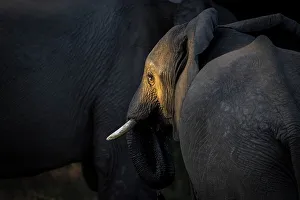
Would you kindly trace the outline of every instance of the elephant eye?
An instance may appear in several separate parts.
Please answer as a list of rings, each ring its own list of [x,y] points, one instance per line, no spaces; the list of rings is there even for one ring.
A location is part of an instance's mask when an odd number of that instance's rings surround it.
[[[148,83],[151,87],[152,86],[154,85],[154,77],[152,73],[148,73],[147,75]]]

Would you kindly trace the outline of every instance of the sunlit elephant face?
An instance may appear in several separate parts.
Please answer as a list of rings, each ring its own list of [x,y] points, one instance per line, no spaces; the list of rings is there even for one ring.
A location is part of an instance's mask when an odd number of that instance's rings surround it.
[[[163,118],[169,121],[173,118],[174,112],[174,95],[176,82],[185,65],[187,59],[186,42],[186,38],[184,34],[183,35],[185,26],[178,26],[170,30],[168,34],[163,37],[153,49],[147,57],[145,64],[144,74],[138,91],[137,91],[130,107],[129,114],[129,119],[131,115],[139,116],[142,118],[147,116],[149,111],[157,107]]]
[[[210,42],[213,38],[214,27],[216,26],[217,18],[216,9],[207,9],[201,13],[189,23],[178,25],[169,30],[167,34],[160,40],[147,57],[145,64],[144,72],[141,83],[130,104],[127,116],[128,120],[123,126],[108,137],[108,140],[114,139],[126,133],[127,138],[128,150],[137,172],[144,181],[151,187],[157,189],[161,189],[171,184],[174,179],[175,169],[170,147],[169,143],[176,127],[176,116],[180,112],[180,108],[189,85],[199,70],[196,60],[196,56],[200,54],[209,46]]]

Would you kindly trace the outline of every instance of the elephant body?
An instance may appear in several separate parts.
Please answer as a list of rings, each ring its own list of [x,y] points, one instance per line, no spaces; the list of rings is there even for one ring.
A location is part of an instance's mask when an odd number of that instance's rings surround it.
[[[173,25],[189,21],[204,9],[211,6],[210,2],[186,0],[181,4],[175,4],[162,0],[129,0],[89,1],[77,0],[73,1],[67,0],[46,2],[42,1],[38,2],[31,0],[24,2],[12,0],[0,2],[0,138],[0,178],[11,178],[35,175],[74,162],[81,162],[85,179],[90,188],[97,191],[100,199],[157,199],[156,190],[151,189],[139,178],[129,157],[125,138],[118,141],[109,142],[105,141],[106,136],[125,121],[129,103],[139,84],[143,71],[142,67],[148,54],[155,44]],[[214,4],[222,15],[220,25],[236,21],[235,17],[226,9]],[[186,177],[180,164],[177,167],[179,179]],[[183,184],[181,180],[180,184],[174,183],[175,188]],[[176,159],[181,162],[180,156],[176,155]],[[182,198],[182,193],[174,198]],[[167,189],[167,193],[171,191],[176,189]]]
[[[300,25],[279,15],[274,15],[265,20],[260,18],[260,25],[269,30],[268,24],[263,22],[279,21],[284,22],[268,35],[266,30],[259,30],[262,34],[253,34],[255,27],[258,23],[259,19],[251,20],[217,28],[210,46],[205,53],[206,62],[202,63],[204,66],[195,77],[186,94],[182,107],[178,129],[183,158],[193,186],[195,199],[241,199],[245,200],[258,199],[299,199],[299,151],[299,136],[300,114],[298,106],[299,69],[300,57],[299,47],[292,48],[295,45],[299,45],[300,33]],[[290,40],[291,50],[280,48],[281,37],[275,37],[272,33],[284,32]],[[294,41],[288,34],[294,34],[299,39]],[[287,30],[279,30],[285,26]]]
[[[124,122],[128,105],[133,94],[140,81],[144,61],[148,53],[158,40],[173,24],[172,14],[176,9],[176,5],[165,1],[132,0],[126,1],[117,0],[101,1],[92,0],[84,1],[79,0],[73,1],[66,0],[46,2],[46,1],[0,1],[0,136],[0,178],[10,178],[35,175],[45,171],[63,166],[72,162],[83,162],[83,172],[88,184],[92,189],[97,190],[100,199],[156,199],[156,191],[151,189],[144,184],[137,175],[127,153],[126,141],[122,140],[109,143],[105,139],[108,134]]]
[[[299,178],[298,174],[299,168],[299,154],[297,150],[299,146],[299,132],[300,118],[296,88],[299,83],[295,83],[298,74],[291,77],[290,73],[298,73],[299,69],[300,53],[283,49],[276,48],[266,36],[259,36],[255,40],[243,47],[223,55],[207,63],[194,80],[183,103],[179,133],[183,158],[193,186],[196,199],[274,199],[299,199]]]
[[[280,14],[270,15],[224,25],[218,25],[217,11],[212,8],[205,10],[188,23],[173,27],[156,45],[147,57],[142,81],[131,102],[127,116],[129,120],[133,120],[137,123],[126,136],[130,154],[141,178],[147,181],[150,186],[169,183],[169,179],[174,174],[168,141],[172,132],[179,141],[185,166],[191,182],[194,198],[211,200],[224,199],[241,199],[245,200],[260,199],[268,200],[291,199],[299,199],[300,183],[300,152],[299,127],[300,123],[299,100],[300,24]],[[150,163],[150,167],[143,167],[143,163]],[[142,152],[139,156],[136,152]],[[156,171],[150,170],[155,167]]]

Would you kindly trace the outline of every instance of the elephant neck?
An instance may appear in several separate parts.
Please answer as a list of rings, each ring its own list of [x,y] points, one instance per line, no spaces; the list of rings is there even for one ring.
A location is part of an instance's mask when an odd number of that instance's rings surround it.
[[[299,64],[297,63],[300,63],[300,57],[298,52],[293,52],[288,50],[289,54],[288,59],[293,59],[293,64],[288,60],[285,62],[281,62],[284,64],[283,69],[284,74],[287,85],[292,96],[297,105],[298,108],[300,108],[300,92],[299,88],[300,72]],[[281,56],[283,57],[282,59],[285,57]],[[292,57],[294,58],[289,58]],[[286,63],[286,67],[285,65]]]

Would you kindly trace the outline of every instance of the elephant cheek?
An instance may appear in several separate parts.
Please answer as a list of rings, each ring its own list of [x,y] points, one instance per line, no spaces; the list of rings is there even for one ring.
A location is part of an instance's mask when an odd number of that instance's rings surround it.
[[[157,95],[158,101],[160,105],[161,110],[164,117],[165,118],[172,118],[173,116],[173,93],[172,91],[167,89],[167,88],[162,89],[162,87],[159,87],[157,90]]]
[[[164,101],[164,94],[163,89],[161,85],[162,84],[157,84],[156,89],[157,97],[160,104],[163,105]]]

